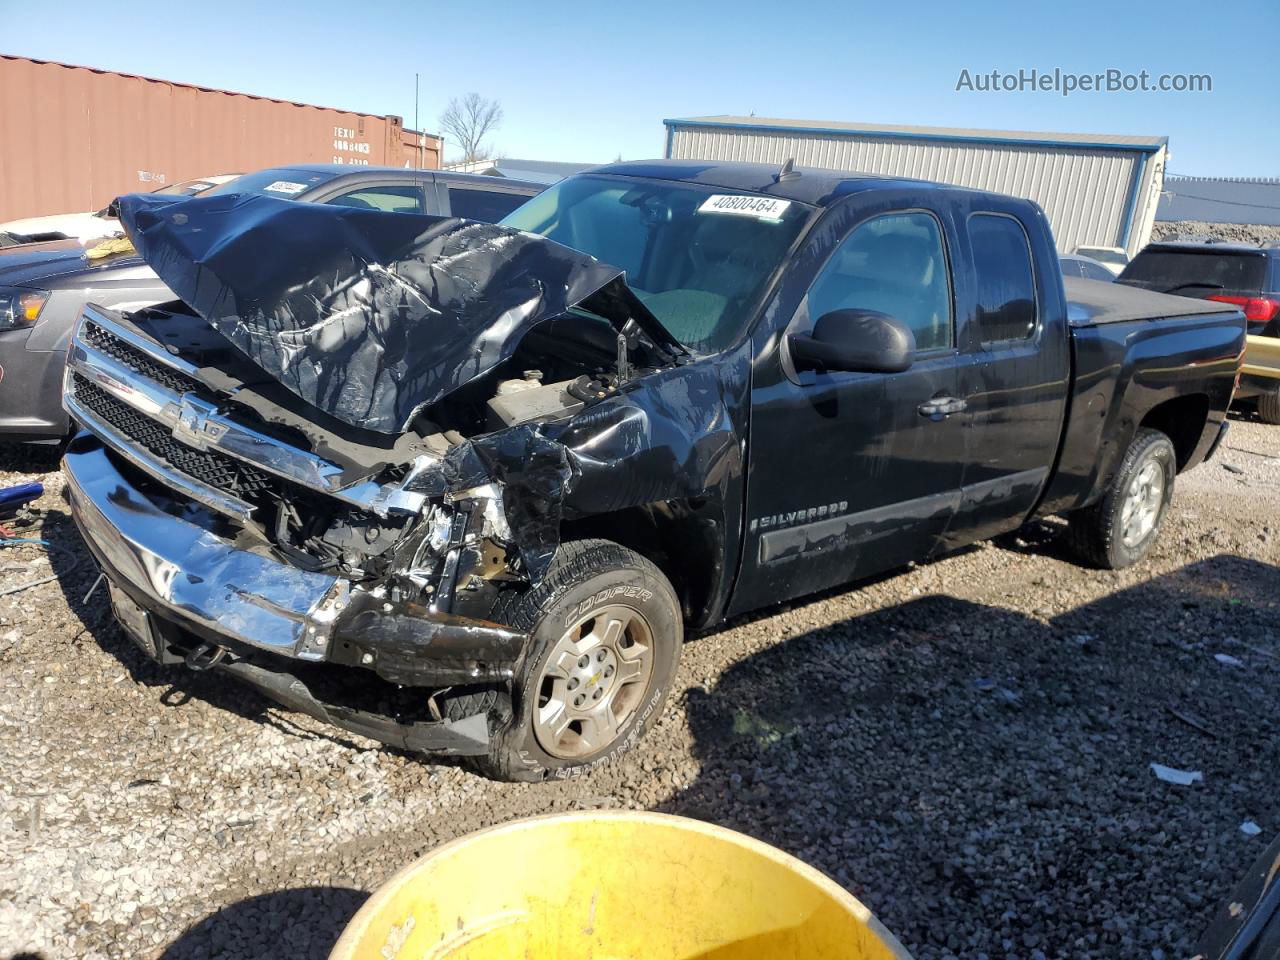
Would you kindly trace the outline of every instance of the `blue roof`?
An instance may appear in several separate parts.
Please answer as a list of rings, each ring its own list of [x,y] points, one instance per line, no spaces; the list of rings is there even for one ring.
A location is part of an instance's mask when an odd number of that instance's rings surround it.
[[[1203,178],[1166,175],[1156,215],[1157,221],[1197,221],[1220,223],[1280,226],[1280,178]]]

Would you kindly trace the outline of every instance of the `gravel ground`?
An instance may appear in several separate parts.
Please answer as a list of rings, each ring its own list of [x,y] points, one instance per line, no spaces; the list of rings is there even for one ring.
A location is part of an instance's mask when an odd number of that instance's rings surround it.
[[[1200,221],[1168,221],[1154,223],[1151,240],[1156,241],[1171,239],[1189,239],[1199,237],[1212,237],[1236,243],[1265,244],[1280,244],[1280,227],[1272,226],[1212,223]]]
[[[1118,573],[1083,570],[1064,558],[1054,522],[843,592],[744,619],[687,645],[672,704],[650,737],[624,761],[575,782],[542,785],[490,783],[455,765],[423,762],[290,714],[226,680],[147,665],[112,625],[103,589],[84,599],[96,575],[67,516],[53,457],[9,450],[0,454],[0,485],[43,479],[48,549],[15,546],[0,553],[0,592],[51,576],[51,582],[0,595],[0,958],[323,957],[362,900],[397,868],[444,840],[515,817],[589,807],[653,808],[713,820],[775,843],[827,872],[865,901],[920,960],[947,958],[1181,957],[1280,821],[1280,428],[1237,421],[1218,460],[1182,477],[1160,544],[1141,568]],[[1183,788],[1156,779],[1150,763],[1203,772],[1203,781]],[[1249,819],[1262,828],[1256,837],[1239,829]]]

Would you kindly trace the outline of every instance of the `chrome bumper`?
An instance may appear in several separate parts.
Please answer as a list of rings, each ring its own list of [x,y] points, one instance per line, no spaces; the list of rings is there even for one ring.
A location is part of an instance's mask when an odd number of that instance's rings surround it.
[[[63,462],[73,515],[92,551],[114,581],[146,606],[156,608],[172,619],[265,651],[305,660],[324,660],[334,620],[348,599],[349,582],[331,575],[311,572],[236,547],[199,526],[162,511],[132,487],[111,462],[100,442],[83,433],[69,448]]]
[[[69,447],[63,463],[73,515],[89,548],[114,584],[152,614],[186,629],[297,660],[323,660],[351,667],[364,667],[396,685],[429,685],[437,689],[457,684],[511,679],[528,635],[486,622],[435,614],[411,604],[395,609],[367,593],[351,592],[348,581],[331,575],[308,572],[240,548],[195,524],[164,512],[144,496],[117,470],[99,439],[82,432]],[[248,657],[238,654],[209,662],[210,667],[249,684],[285,706],[347,730],[408,750],[460,755],[484,754],[489,748],[489,724],[485,711],[456,720],[403,720],[347,702],[326,702],[287,661],[268,657]]]

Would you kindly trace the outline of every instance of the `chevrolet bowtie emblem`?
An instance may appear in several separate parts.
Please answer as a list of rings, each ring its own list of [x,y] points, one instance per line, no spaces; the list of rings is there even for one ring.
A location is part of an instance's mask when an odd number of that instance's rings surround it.
[[[173,437],[189,446],[203,450],[226,434],[229,427],[212,419],[216,413],[216,407],[188,394],[183,396],[178,413],[178,418],[171,431]]]

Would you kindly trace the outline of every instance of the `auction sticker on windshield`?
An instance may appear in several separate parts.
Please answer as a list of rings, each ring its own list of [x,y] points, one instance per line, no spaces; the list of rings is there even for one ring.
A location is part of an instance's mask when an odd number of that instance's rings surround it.
[[[288,181],[275,181],[264,188],[265,191],[282,193],[291,195],[299,193],[306,188],[305,184]]]
[[[790,201],[766,197],[743,195],[712,195],[699,206],[699,213],[719,213],[746,216],[762,219],[776,220],[781,218],[783,214],[790,205]]]

